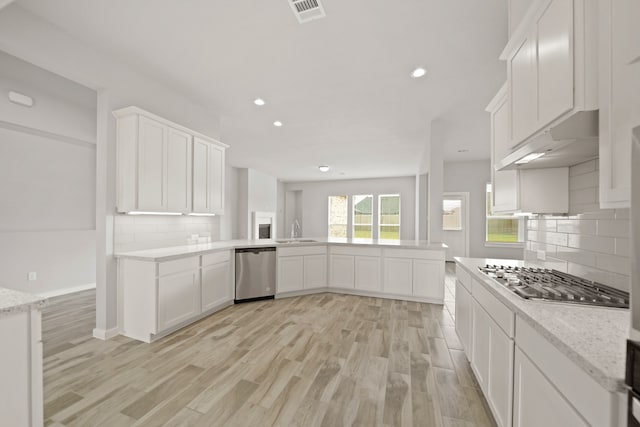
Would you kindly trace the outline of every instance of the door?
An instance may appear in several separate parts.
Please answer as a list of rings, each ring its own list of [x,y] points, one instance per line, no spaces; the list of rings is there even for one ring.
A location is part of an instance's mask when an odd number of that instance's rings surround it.
[[[167,181],[166,166],[166,155],[167,127],[164,125],[153,120],[140,116],[139,121],[138,174],[138,204],[137,209],[143,211],[167,211],[166,190]]]
[[[456,281],[455,314],[455,329],[460,340],[464,348],[467,359],[472,359],[471,333],[472,323],[472,299],[471,295],[459,281]]]
[[[224,166],[225,162],[225,150],[217,146],[209,145],[209,155],[209,207],[211,212],[218,214],[224,214],[224,189],[225,185],[224,181],[225,177],[225,170]]]
[[[446,252],[446,261],[453,261],[453,257],[464,257],[468,256],[469,229],[468,222],[468,205],[469,193],[443,193],[443,241],[447,244],[448,248]]]
[[[481,388],[486,396],[488,388],[488,384],[490,349],[491,321],[489,316],[479,304],[472,298],[471,302],[472,308],[472,350],[471,365]]]
[[[537,123],[537,107],[538,103],[537,94],[538,85],[537,80],[536,47],[536,34],[530,34],[508,62],[509,84],[509,104],[511,111],[511,147],[515,146],[522,141],[532,133],[536,127]]]
[[[326,255],[308,255],[304,257],[304,289],[323,288],[327,286],[326,274],[327,268],[327,262]]]
[[[413,296],[426,298],[440,302],[444,300],[444,288],[443,265],[442,261],[413,259]]]
[[[193,270],[179,273],[159,278],[158,283],[158,331],[162,331],[170,328],[200,314],[201,303],[200,302],[200,291],[199,270]]]
[[[278,257],[278,286],[277,291],[280,293],[296,291],[302,290],[304,287],[304,265],[303,256],[293,256],[289,257]]]
[[[187,213],[191,211],[192,152],[191,135],[169,127],[167,134],[167,208],[168,212],[176,212]]]
[[[354,288],[354,256],[346,255],[340,255],[332,254],[330,257],[330,281],[329,285],[332,287],[343,288]]]
[[[202,311],[206,311],[232,299],[230,292],[230,264],[229,261],[202,267]]]
[[[412,295],[412,282],[413,278],[412,269],[412,259],[404,258],[384,258],[384,292],[386,293],[398,295]]]
[[[378,292],[380,291],[380,257],[356,256],[355,259],[355,289]]]
[[[210,185],[209,171],[210,157],[210,144],[198,138],[194,138],[193,147],[193,212],[200,213],[211,213],[209,193]]]

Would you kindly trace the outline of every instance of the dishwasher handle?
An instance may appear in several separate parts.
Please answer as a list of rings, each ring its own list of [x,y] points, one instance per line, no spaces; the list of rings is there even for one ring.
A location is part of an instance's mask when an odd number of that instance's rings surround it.
[[[262,252],[275,252],[277,248],[273,247],[261,247],[257,248],[240,248],[235,250],[236,253],[249,253],[258,254]]]

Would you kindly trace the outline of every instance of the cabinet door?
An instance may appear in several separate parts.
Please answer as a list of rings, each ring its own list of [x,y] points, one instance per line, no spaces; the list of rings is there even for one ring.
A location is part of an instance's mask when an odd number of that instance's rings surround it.
[[[230,277],[230,262],[223,262],[216,264],[210,265],[202,268],[202,311],[206,311],[233,299],[231,292],[232,287]]]
[[[384,258],[384,279],[383,286],[384,292],[397,295],[412,295],[412,282],[413,278],[412,269],[412,259],[396,258]]]
[[[179,324],[199,314],[201,306],[200,301],[200,289],[199,270],[192,270],[158,278],[158,331],[162,331]]]
[[[303,290],[304,286],[304,265],[303,256],[293,256],[289,257],[278,257],[277,292],[280,293]]]
[[[536,127],[537,121],[537,84],[536,61],[536,35],[532,34],[525,39],[508,63],[509,83],[509,103],[511,111],[511,147],[516,145],[532,134]]]
[[[221,148],[210,144],[209,149],[210,154],[209,173],[209,208],[210,212],[218,214],[224,214],[224,200],[225,178],[225,151]]]
[[[509,119],[508,98],[505,93],[504,99],[491,114],[492,142],[492,208],[494,213],[511,212],[519,210],[518,182],[518,171],[513,170],[503,171],[496,171],[494,168],[495,164],[500,161],[511,152],[511,145],[509,137]]]
[[[209,195],[210,181],[209,175],[210,153],[210,144],[196,137],[193,142],[193,194],[192,198],[193,206],[193,212],[200,213],[210,213],[210,199]]]
[[[489,372],[491,319],[481,306],[472,298],[472,351],[471,364],[479,384],[485,395],[487,394],[488,378]]]
[[[537,42],[538,58],[538,126],[543,126],[574,108],[574,97],[573,28],[573,0],[553,0],[538,21],[537,26],[538,38]]]
[[[191,191],[192,171],[192,150],[191,135],[169,127],[167,134],[167,210],[170,212],[178,212],[187,213],[191,211],[192,204],[191,199],[192,195]]]
[[[417,297],[421,297],[439,301],[444,301],[444,261],[424,260],[413,259],[413,295]]]
[[[346,255],[340,255],[332,254],[330,257],[330,276],[329,285],[330,287],[345,288],[354,288],[354,256]]]
[[[380,283],[380,267],[381,265],[379,257],[357,256],[355,258],[355,288],[357,289],[369,291],[380,292],[381,288]]]
[[[489,380],[487,392],[487,399],[493,411],[496,422],[500,427],[510,427],[512,423],[513,374],[514,342],[499,328],[495,322],[491,322],[491,327],[489,369]]]
[[[472,320],[472,299],[471,294],[456,280],[455,311],[455,329],[465,351],[467,359],[471,360],[472,356],[471,336]]]
[[[326,255],[308,255],[304,257],[304,289],[323,288],[327,286],[327,262]]]
[[[513,427],[584,427],[589,426],[531,361],[516,346],[515,353],[514,394],[513,409],[514,413],[513,422]]]
[[[137,209],[143,211],[167,211],[166,191],[167,179],[166,169],[167,165],[166,158],[167,151],[166,147],[167,135],[167,126],[140,115],[139,121],[138,166],[138,202]]]

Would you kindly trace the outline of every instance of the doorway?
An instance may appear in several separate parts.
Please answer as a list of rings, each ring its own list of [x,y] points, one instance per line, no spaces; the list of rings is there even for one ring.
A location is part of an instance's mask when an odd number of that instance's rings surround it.
[[[468,208],[469,192],[445,192],[443,195],[443,240],[448,246],[446,253],[446,261],[453,261],[453,257],[465,257],[469,255],[469,221]]]

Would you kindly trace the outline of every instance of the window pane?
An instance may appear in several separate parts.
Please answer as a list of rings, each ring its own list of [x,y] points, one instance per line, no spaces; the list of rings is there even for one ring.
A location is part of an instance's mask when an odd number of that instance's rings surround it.
[[[373,211],[373,195],[355,195],[353,198],[353,238],[372,238],[372,229],[373,219],[372,215]]]
[[[348,199],[346,195],[344,196],[329,196],[328,207],[329,205],[328,221],[329,237],[347,237],[348,204]]]
[[[399,240],[400,238],[400,227],[398,226],[381,226],[380,229],[380,239],[386,239]]]
[[[443,199],[443,230],[462,230],[462,220],[461,215],[462,201],[455,199]]]
[[[381,195],[379,198],[379,239],[385,239],[400,240],[400,195]]]
[[[515,243],[519,241],[518,239],[519,235],[518,231],[520,220],[516,218],[512,219],[492,218],[487,218],[487,241],[490,242],[511,243]]]

